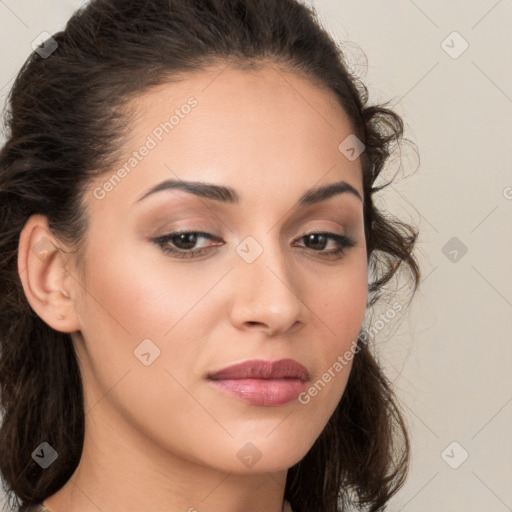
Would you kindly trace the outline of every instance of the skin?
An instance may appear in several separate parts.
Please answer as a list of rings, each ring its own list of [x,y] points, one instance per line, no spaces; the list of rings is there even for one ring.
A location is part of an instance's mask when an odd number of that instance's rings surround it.
[[[256,406],[217,391],[206,379],[206,374],[246,360],[294,358],[308,368],[313,385],[355,341],[362,325],[367,301],[367,270],[362,203],[354,194],[342,193],[312,206],[293,207],[307,190],[344,179],[363,195],[360,160],[349,161],[337,147],[353,131],[348,118],[334,96],[304,78],[273,66],[246,72],[222,65],[190,75],[182,82],[160,86],[132,100],[137,115],[123,150],[122,165],[147,139],[154,129],[193,95],[199,104],[101,200],[93,192],[113,174],[112,170],[90,185],[85,197],[89,224],[82,268],[49,229],[44,215],[31,216],[20,237],[19,269],[26,296],[36,313],[55,330],[70,333],[79,359],[85,393],[86,435],[82,459],[71,479],[44,503],[55,512],[174,511],[281,512],[287,470],[304,457],[324,428],[344,392],[351,367],[350,362],[305,405],[295,400],[279,407]],[[181,190],[163,190],[136,202],[146,190],[169,178],[207,182],[233,187],[242,198],[237,205],[198,197]],[[152,239],[180,228],[210,232],[223,243],[199,238],[194,248],[210,247],[205,254],[192,258],[179,258],[164,252]],[[340,256],[328,257],[325,253],[339,246],[332,238],[319,250],[302,238],[308,231],[349,235],[356,242]],[[145,338],[153,341],[161,354],[147,367],[133,353]],[[234,249],[250,235],[264,251],[249,264]],[[262,456],[251,468],[244,465],[236,454],[250,441]],[[42,239],[54,244],[44,258],[36,250]]]

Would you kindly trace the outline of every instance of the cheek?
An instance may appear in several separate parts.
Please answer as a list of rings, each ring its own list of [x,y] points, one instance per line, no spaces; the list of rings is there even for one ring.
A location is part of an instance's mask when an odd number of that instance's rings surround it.
[[[166,266],[166,262],[161,259],[150,262],[132,249],[131,251],[120,251],[116,254],[95,250],[88,262],[89,267],[85,298],[82,304],[81,318],[83,325],[94,328],[101,326],[104,331],[102,336],[115,335],[109,339],[115,340],[119,338],[119,332],[124,339],[128,337],[134,342],[149,338],[161,339],[180,324],[180,320],[185,317],[213,283],[215,276],[202,272],[205,274],[185,272],[176,267],[172,270]]]
[[[317,324],[322,333],[322,343],[315,347],[318,357],[318,365],[315,369],[315,379],[303,397],[302,404],[311,407],[311,413],[323,418],[326,423],[343,394],[351,371],[356,344],[363,322],[366,310],[368,284],[366,261],[358,260],[356,265],[347,265],[340,274],[339,278],[329,280],[322,280],[311,286],[308,294],[309,300],[308,304],[317,315]]]
[[[362,326],[367,305],[368,291],[368,282],[366,260],[362,258],[355,258],[344,267],[340,269],[339,275],[320,280],[311,286],[308,296],[314,306],[314,311],[318,313],[319,321],[323,323],[327,332],[331,334],[329,346],[332,350],[343,348],[347,344],[356,339]]]
[[[87,259],[85,290],[79,305],[79,312],[82,335],[85,340],[83,361],[86,374],[91,376],[91,389],[101,397],[101,390],[96,391],[92,381],[96,380],[99,388],[106,392],[129,370],[128,381],[137,378],[138,385],[154,391],[169,386],[170,375],[161,371],[157,380],[153,370],[167,368],[182,382],[189,378],[187,374],[200,355],[202,345],[212,323],[219,319],[219,305],[208,292],[225,272],[224,268],[214,270],[197,265],[194,270],[180,270],[178,264],[170,265],[166,258],[146,246],[140,252],[132,246],[130,250],[114,249],[123,247],[121,239],[108,243],[94,242]],[[138,358],[149,350],[153,362],[148,367]],[[137,402],[135,392],[130,400]]]
[[[218,278],[214,275],[194,278],[184,272],[170,271],[161,260],[159,265],[141,265],[141,254],[103,251],[98,243],[88,257],[87,279],[79,308],[82,335],[85,341],[77,347],[86,385],[86,400],[90,409],[95,403],[107,404],[115,403],[115,408],[134,425],[143,430],[152,430],[152,435],[168,435],[171,431],[175,437],[186,431],[193,415],[197,413],[197,405],[177,382],[185,382],[193,360],[186,339],[200,339],[204,337],[200,326],[191,331],[195,313],[194,306]],[[154,361],[147,367],[137,356],[142,357],[141,345]],[[153,344],[140,345],[148,338]],[[175,412],[178,408],[181,412],[177,420]]]

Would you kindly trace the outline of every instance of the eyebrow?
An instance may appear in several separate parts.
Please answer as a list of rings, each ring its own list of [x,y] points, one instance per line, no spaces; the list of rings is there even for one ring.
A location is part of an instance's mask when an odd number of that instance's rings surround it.
[[[194,181],[187,181],[170,179],[162,182],[153,187],[144,193],[136,202],[140,202],[147,197],[153,194],[164,190],[175,189],[183,190],[200,197],[237,205],[240,201],[240,196],[233,188],[214,184]],[[347,193],[354,195],[362,202],[364,202],[358,190],[344,180],[336,182],[320,187],[311,189],[301,196],[297,202],[297,206],[305,206],[314,204],[328,199],[338,194]]]

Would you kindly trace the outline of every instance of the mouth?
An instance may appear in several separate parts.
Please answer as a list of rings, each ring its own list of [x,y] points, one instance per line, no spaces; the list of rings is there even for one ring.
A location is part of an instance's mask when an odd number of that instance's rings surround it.
[[[208,380],[217,390],[245,401],[253,405],[266,406],[280,406],[295,400],[300,393],[304,391],[310,378],[308,370],[301,364],[291,359],[283,359],[278,361],[253,360],[230,366],[207,376]]]

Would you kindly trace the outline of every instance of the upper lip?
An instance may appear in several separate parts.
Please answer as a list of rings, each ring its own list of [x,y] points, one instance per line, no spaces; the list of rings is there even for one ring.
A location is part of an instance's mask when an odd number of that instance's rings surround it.
[[[292,359],[282,359],[277,361],[257,360],[252,360],[232,365],[214,373],[209,374],[208,377],[213,380],[228,379],[271,379],[294,378],[304,381],[309,380],[309,373],[306,367]]]

